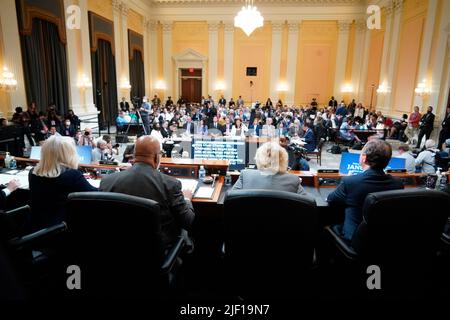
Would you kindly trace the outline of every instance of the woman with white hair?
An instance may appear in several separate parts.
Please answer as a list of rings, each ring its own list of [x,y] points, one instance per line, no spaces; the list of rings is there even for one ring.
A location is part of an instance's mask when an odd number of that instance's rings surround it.
[[[31,222],[33,230],[37,230],[57,224],[61,222],[65,219],[65,213],[64,208],[67,197],[71,192],[93,191],[97,191],[97,188],[91,186],[78,169],[78,156],[73,138],[53,136],[46,140],[41,149],[41,155],[39,163],[29,172],[29,186],[31,194]]]
[[[435,173],[435,158],[436,152],[440,151],[436,148],[436,144],[434,140],[430,139],[428,139],[425,143],[425,150],[419,153],[419,154],[415,160],[415,163],[416,167],[420,167],[421,168],[420,172],[429,173]]]
[[[255,158],[257,170],[242,170],[238,179],[232,189],[255,189],[278,190],[297,193],[306,195],[306,193],[301,185],[301,181],[299,177],[293,174],[287,173],[288,163],[288,155],[286,150],[277,142],[267,142],[258,148]]]

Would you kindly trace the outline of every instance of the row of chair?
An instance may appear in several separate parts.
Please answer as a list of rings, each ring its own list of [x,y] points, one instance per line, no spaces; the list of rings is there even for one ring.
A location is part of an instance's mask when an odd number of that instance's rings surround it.
[[[364,219],[355,235],[356,241],[348,244],[329,227],[323,232],[319,226],[317,208],[314,199],[287,192],[260,190],[237,190],[228,192],[224,205],[224,236],[223,257],[226,273],[227,293],[234,297],[295,297],[308,295],[310,289],[315,287],[314,270],[328,264],[332,255],[326,254],[327,248],[322,248],[320,238],[327,237],[331,246],[337,248],[339,253],[333,258],[351,265],[346,276],[353,277],[370,265],[378,265],[385,276],[396,286],[406,284],[399,279],[409,279],[411,274],[427,283],[427,278],[417,276],[430,268],[442,248],[448,253],[449,235],[442,234],[449,215],[450,196],[442,192],[431,190],[405,190],[374,193],[367,197],[363,210]],[[61,292],[68,297],[169,297],[177,283],[174,279],[184,254],[185,240],[181,235],[169,250],[164,250],[160,237],[159,205],[154,201],[117,193],[90,192],[70,194],[67,204],[67,222],[32,234],[13,237],[7,243],[7,248],[23,281],[39,292],[43,283],[50,293]],[[68,290],[66,286],[67,266],[76,265],[81,269],[82,290]],[[366,281],[354,280],[360,285]]]

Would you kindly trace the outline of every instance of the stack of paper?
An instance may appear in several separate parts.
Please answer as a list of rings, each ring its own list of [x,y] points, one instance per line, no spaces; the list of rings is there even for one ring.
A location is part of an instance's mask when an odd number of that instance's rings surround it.
[[[190,190],[192,194],[194,193],[197,187],[198,183],[199,182],[195,179],[190,179],[176,178],[181,182],[182,186],[182,190]]]

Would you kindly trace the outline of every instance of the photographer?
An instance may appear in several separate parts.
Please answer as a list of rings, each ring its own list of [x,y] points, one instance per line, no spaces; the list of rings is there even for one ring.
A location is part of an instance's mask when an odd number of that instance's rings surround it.
[[[80,135],[77,142],[78,147],[79,146],[90,146],[94,148],[95,147],[94,138],[92,134],[92,129],[88,128],[85,128],[84,130],[84,134]]]
[[[290,143],[289,137],[280,137],[279,142],[282,147],[287,150],[288,156],[288,166],[290,170],[294,170],[309,171],[310,167],[306,158],[306,150],[300,146],[294,143]]]

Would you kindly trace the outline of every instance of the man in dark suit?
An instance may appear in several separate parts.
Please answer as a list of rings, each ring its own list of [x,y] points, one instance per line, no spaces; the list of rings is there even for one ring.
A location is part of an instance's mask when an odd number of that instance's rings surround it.
[[[221,95],[221,99],[220,97],[218,104],[219,102],[219,105],[225,106],[226,104],[226,100],[223,95]]]
[[[337,100],[335,100],[334,96],[332,96],[330,102],[329,100],[328,106],[336,108],[337,106]]]
[[[315,150],[316,148],[316,139],[313,128],[313,124],[310,122],[306,121],[304,124],[303,129],[305,132],[304,139],[305,143],[303,146],[307,151],[311,152]]]
[[[420,148],[421,142],[423,137],[425,136],[427,141],[428,140],[433,130],[434,120],[435,120],[435,116],[432,112],[433,108],[432,106],[428,106],[427,112],[421,119],[419,125],[419,130],[418,141],[416,147],[416,148]]]
[[[218,123],[218,119],[217,116],[215,116],[212,118],[212,122],[209,125],[209,129],[214,129],[216,129],[212,131],[210,130],[210,132],[214,132],[212,133],[217,134],[222,133],[222,126]]]
[[[122,101],[120,103],[120,109],[125,112],[130,111],[129,103],[127,102],[125,97],[122,97]]]
[[[183,129],[185,129],[188,134],[194,134],[194,123],[192,123],[192,119],[189,115],[187,118],[187,122],[183,125]]]
[[[400,180],[384,173],[384,169],[388,164],[392,155],[392,149],[390,145],[382,140],[377,139],[367,142],[362,151],[360,157],[360,163],[364,172],[353,176],[343,177],[338,187],[328,196],[327,200],[332,207],[336,205],[345,207],[345,217],[343,225],[336,226],[335,229],[344,239],[350,242],[357,227],[362,221],[362,208],[367,194],[374,192],[403,189],[403,185]]]
[[[142,136],[137,141],[135,147],[135,158],[133,167],[127,170],[106,176],[102,180],[100,186],[100,191],[115,192],[122,193],[149,199],[156,201],[160,207],[162,238],[163,243],[167,246],[170,246],[180,234],[183,229],[188,229],[191,225],[194,219],[195,215],[191,201],[192,193],[187,190],[182,190],[182,186],[180,181],[158,171],[161,158],[160,142],[151,136]]]

